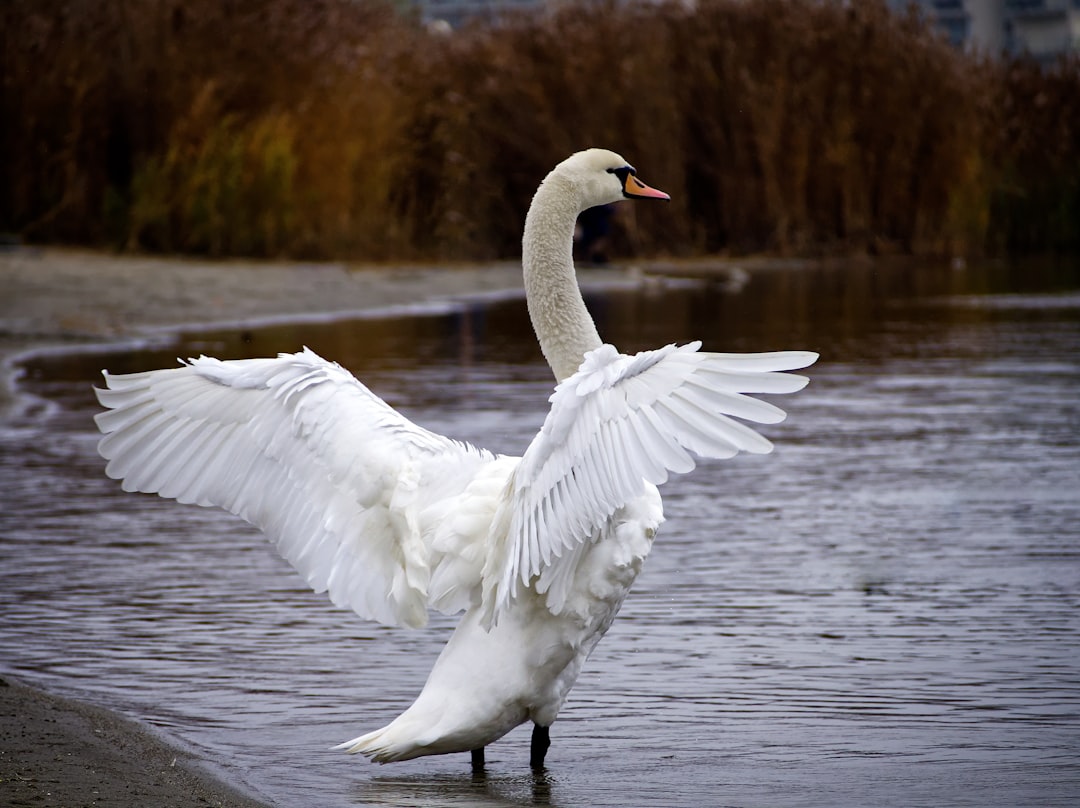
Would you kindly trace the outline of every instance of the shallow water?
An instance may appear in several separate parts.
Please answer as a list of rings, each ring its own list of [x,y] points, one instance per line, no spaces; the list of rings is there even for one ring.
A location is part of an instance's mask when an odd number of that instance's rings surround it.
[[[927,268],[844,267],[756,273],[739,292],[689,283],[614,292],[589,300],[605,337],[627,351],[700,337],[713,350],[817,349],[823,355],[805,392],[778,400],[791,418],[764,432],[778,444],[774,455],[706,463],[662,488],[668,520],[631,598],[587,665],[553,732],[546,776],[528,773],[528,727],[489,747],[486,777],[473,777],[463,754],[380,767],[326,749],[392,719],[417,693],[453,622],[437,618],[426,632],[397,631],[361,621],[309,592],[255,531],[227,514],[121,492],[96,455],[89,386],[101,366],[117,372],[172,365],[176,355],[259,356],[306,345],[342,363],[419,424],[500,451],[520,454],[541,422],[551,384],[518,301],[466,306],[444,315],[190,334],[160,350],[58,356],[31,361],[25,387],[38,401],[0,431],[0,667],[48,688],[120,710],[166,730],[249,787],[279,805],[706,805],[711,806],[1068,805],[1080,797],[1080,271],[1037,267]]]

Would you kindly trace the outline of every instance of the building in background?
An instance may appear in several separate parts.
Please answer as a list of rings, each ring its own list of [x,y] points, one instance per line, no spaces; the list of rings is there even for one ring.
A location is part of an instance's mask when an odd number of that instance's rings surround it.
[[[913,3],[931,18],[956,46],[991,54],[1029,54],[1041,61],[1051,61],[1064,53],[1080,53],[1080,0],[889,0],[891,6],[899,12]],[[426,23],[435,24],[441,22],[456,28],[469,18],[491,18],[508,11],[535,7],[551,0],[413,0]]]
[[[1043,62],[1049,62],[1066,53],[1080,53],[1080,0],[889,0],[898,11],[913,3],[922,9],[946,34],[954,45],[995,55],[1003,53],[1018,55],[1026,53]]]

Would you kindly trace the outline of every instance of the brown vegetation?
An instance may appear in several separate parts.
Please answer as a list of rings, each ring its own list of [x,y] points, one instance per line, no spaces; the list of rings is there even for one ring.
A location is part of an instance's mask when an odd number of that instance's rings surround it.
[[[432,33],[388,5],[357,0],[6,0],[0,13],[0,227],[31,240],[114,244],[123,248],[215,254],[480,259],[516,255],[526,206],[537,181],[561,158],[589,144],[614,148],[639,164],[646,179],[672,193],[672,206],[635,206],[621,218],[623,249],[684,254],[721,251],[962,253],[1080,249],[1080,62],[1044,68],[1023,61],[1003,63],[958,54],[913,15],[896,16],[882,2],[844,3],[827,0],[700,0],[696,3],[586,2],[468,27],[452,34]]]

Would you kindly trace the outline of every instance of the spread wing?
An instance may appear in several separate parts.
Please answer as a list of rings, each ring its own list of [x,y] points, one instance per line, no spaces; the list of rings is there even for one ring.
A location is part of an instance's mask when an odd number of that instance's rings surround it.
[[[596,535],[616,510],[645,492],[647,482],[659,486],[671,472],[688,472],[696,465],[691,453],[710,458],[728,458],[741,451],[765,454],[773,449],[769,441],[731,416],[758,423],[779,423],[786,413],[772,404],[744,395],[748,393],[794,393],[809,381],[803,376],[778,372],[806,367],[818,359],[812,352],[781,352],[750,354],[705,353],[698,342],[627,356],[607,344],[589,353],[578,372],[555,388],[546,422],[525,453],[515,474],[513,499],[508,513],[509,527],[501,544],[495,544],[484,571],[484,596],[490,619],[515,597],[518,587],[553,565],[572,562],[576,549]]]
[[[110,477],[123,480],[123,490],[154,493],[183,502],[223,507],[263,530],[316,591],[327,591],[334,604],[350,607],[361,616],[392,625],[418,626],[426,623],[429,581],[440,559],[430,545],[433,534],[424,514],[447,512],[482,467],[505,460],[418,427],[377,397],[345,370],[306,350],[273,358],[229,361],[200,357],[177,368],[124,375],[105,375],[107,387],[96,392],[107,411],[95,417],[104,436],[98,445]],[[472,537],[440,537],[446,547],[484,541],[485,529]],[[453,581],[466,590],[470,582]]]

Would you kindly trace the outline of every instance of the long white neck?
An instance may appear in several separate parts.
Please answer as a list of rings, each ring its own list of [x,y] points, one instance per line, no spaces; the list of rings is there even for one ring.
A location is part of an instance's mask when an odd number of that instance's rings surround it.
[[[523,261],[524,283],[530,318],[544,355],[558,381],[563,381],[577,371],[586,352],[599,347],[602,343],[594,323],[585,306],[577,281],[572,258],[574,229],[581,204],[573,184],[563,177],[552,174],[547,177],[536,192],[526,218],[523,240]]]

